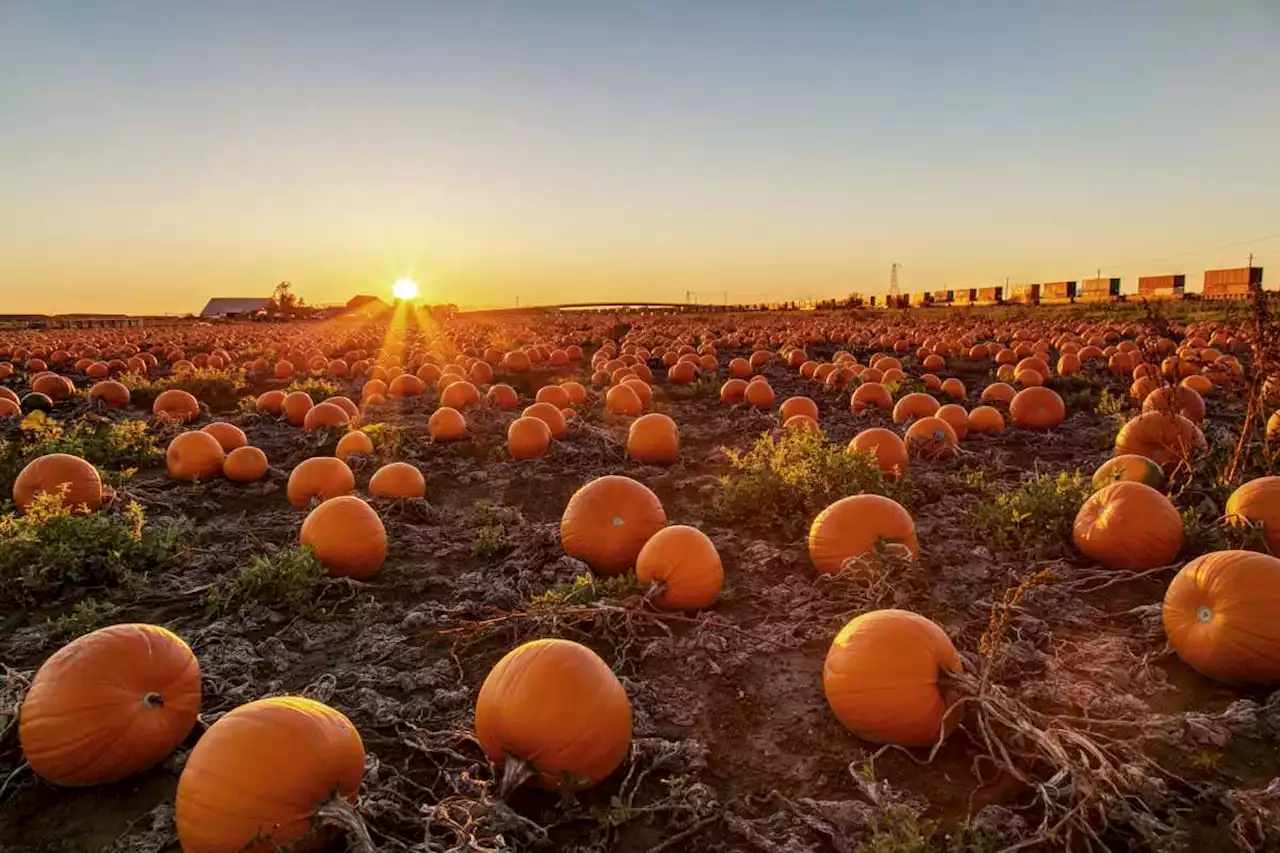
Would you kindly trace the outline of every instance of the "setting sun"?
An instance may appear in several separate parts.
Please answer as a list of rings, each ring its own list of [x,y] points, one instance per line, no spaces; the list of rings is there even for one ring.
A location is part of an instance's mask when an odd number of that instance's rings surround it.
[[[417,298],[420,294],[420,289],[418,284],[414,280],[407,278],[403,278],[398,280],[394,283],[392,288],[394,296],[398,299],[403,300],[412,300]]]

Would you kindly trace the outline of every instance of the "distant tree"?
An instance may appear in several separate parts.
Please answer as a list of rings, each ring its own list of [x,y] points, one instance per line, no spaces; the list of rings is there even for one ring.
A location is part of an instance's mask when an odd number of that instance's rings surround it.
[[[288,281],[280,281],[274,289],[272,299],[272,310],[277,313],[292,314],[304,304],[292,291],[292,284]]]

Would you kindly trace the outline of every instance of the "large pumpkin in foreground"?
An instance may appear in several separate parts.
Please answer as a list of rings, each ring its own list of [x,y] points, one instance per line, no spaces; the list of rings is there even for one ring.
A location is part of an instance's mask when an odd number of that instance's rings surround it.
[[[42,493],[59,494],[63,506],[82,512],[94,511],[100,508],[103,502],[103,489],[100,476],[94,466],[82,458],[68,454],[56,453],[35,458],[25,466],[14,481],[13,492],[14,503],[24,511]]]
[[[1280,558],[1248,551],[1223,551],[1204,555],[1184,565],[1169,587],[1164,598],[1163,623],[1170,643],[1183,660],[1206,676],[1223,682],[1246,684],[1280,684]]]
[[[1182,547],[1184,534],[1181,516],[1168,498],[1162,493],[1142,483],[1122,481],[1103,488],[1089,497],[1078,512],[1073,525],[1073,541],[1078,549],[1107,568],[1132,570],[1153,568],[1173,563]]]
[[[611,774],[627,756],[631,742],[631,712],[627,694],[607,664],[592,650],[566,639],[541,639],[521,645],[504,656],[487,675],[476,700],[475,723],[478,742],[493,763],[501,766],[512,759],[525,762],[534,774],[535,785],[550,790],[571,791],[593,786]]]
[[[823,688],[830,708],[843,725],[864,740],[908,746],[929,746],[953,729],[960,718],[958,711],[947,712],[953,702],[939,681],[942,672],[960,672],[963,668],[959,655],[944,631],[932,621],[910,611],[889,609],[867,612],[851,620],[837,635],[828,651],[823,670]]]
[[[584,561],[595,571],[610,575],[622,573],[632,566],[646,542],[667,524],[666,514],[657,496],[643,484],[624,476],[610,475],[595,480],[583,486],[572,496],[563,513],[560,529],[562,546],[567,554]]]
[[[885,541],[903,546],[914,557],[918,551],[914,522],[909,514],[900,504],[886,497],[868,494],[845,497],[830,505],[817,516],[811,526],[808,542],[809,552],[816,569],[821,573],[836,574],[868,555],[874,556],[874,550],[878,542]]]
[[[175,805],[175,821],[183,853],[273,853],[282,847],[300,853],[322,849],[330,838],[327,833],[313,833],[316,808],[336,797],[354,802],[364,774],[364,747],[357,730],[343,714],[319,702],[301,697],[275,697],[244,704],[219,719],[205,732],[190,755],[179,781]]]
[[[199,666],[190,648],[178,637],[162,627],[143,624],[123,624],[104,628],[78,638],[59,650],[40,667],[21,706],[18,731],[24,755],[34,772],[46,781],[65,786],[86,786],[125,779],[161,762],[184,740],[194,725],[202,703]]]

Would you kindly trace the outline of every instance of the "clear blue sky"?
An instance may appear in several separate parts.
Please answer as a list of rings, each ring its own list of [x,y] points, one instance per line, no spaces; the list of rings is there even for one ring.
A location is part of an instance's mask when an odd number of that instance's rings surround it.
[[[387,288],[397,275],[414,274],[434,297],[473,305],[634,296],[749,299],[824,296],[885,289],[890,262],[900,261],[910,289],[1085,277],[1103,265],[1114,275],[1186,271],[1194,283],[1206,266],[1241,265],[1252,249],[1280,281],[1280,238],[1213,253],[1206,249],[1280,231],[1280,2],[613,2],[388,2],[0,0],[0,311],[194,311],[208,295],[254,295],[285,278],[316,303]]]

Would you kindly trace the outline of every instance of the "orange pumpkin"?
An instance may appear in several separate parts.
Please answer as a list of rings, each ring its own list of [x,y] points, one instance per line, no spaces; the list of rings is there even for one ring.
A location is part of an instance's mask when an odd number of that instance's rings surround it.
[[[956,435],[957,440],[963,441],[968,432],[969,414],[960,404],[947,404],[938,409],[936,417],[944,421],[951,426]]]
[[[551,431],[545,420],[534,417],[521,417],[511,423],[507,431],[508,450],[513,458],[519,460],[528,460],[540,458],[546,455],[549,450],[552,440]]]
[[[1095,472],[1091,480],[1092,488],[1096,491],[1115,482],[1128,481],[1139,482],[1157,489],[1163,488],[1165,477],[1163,470],[1154,461],[1142,456],[1130,454],[1114,457],[1101,465]]]
[[[182,423],[188,423],[199,415],[199,404],[196,398],[188,392],[178,389],[165,390],[155,398],[152,408],[153,415],[160,419],[176,421]]]
[[[749,382],[744,394],[744,399],[747,404],[758,409],[764,409],[771,408],[775,401],[775,394],[768,382],[762,379]]]
[[[1184,661],[1207,677],[1230,684],[1280,684],[1280,558],[1254,552],[1234,550],[1206,554],[1184,565],[1168,588],[1164,599],[1163,622],[1170,643]]]
[[[428,420],[428,433],[433,440],[441,442],[461,440],[468,435],[468,426],[464,415],[456,409],[445,406],[437,409]]]
[[[1004,382],[996,382],[986,387],[983,391],[981,397],[982,401],[989,403],[1000,403],[1009,404],[1013,400],[1017,393],[1013,387]]]
[[[561,544],[566,553],[587,563],[593,570],[606,575],[620,574],[632,566],[645,543],[656,532],[666,526],[667,517],[657,496],[643,484],[624,476],[608,475],[594,480],[580,488],[571,498],[563,512],[560,528]]]
[[[1015,426],[1028,429],[1048,429],[1058,426],[1064,420],[1066,412],[1065,403],[1057,392],[1049,388],[1041,386],[1025,387],[1017,393],[1010,402],[1010,416]]]
[[[1226,505],[1227,522],[1236,525],[1247,524],[1261,525],[1268,549],[1274,554],[1280,554],[1280,476],[1267,476],[1252,480],[1242,485],[1231,494]]]
[[[955,457],[958,438],[955,431],[947,421],[935,416],[918,419],[906,432],[905,442],[909,452],[912,456],[925,459],[949,459]]]
[[[324,501],[310,511],[301,528],[299,539],[301,546],[313,548],[315,558],[327,569],[329,576],[363,578],[375,574],[384,561],[387,553],[387,537],[383,523],[375,511],[363,499],[350,495],[341,495]]]
[[[930,417],[936,413],[940,405],[936,399],[927,393],[914,392],[901,397],[893,409],[893,419],[896,424],[904,424],[914,419]]]
[[[571,401],[568,393],[563,387],[554,385],[548,385],[540,388],[535,396],[535,403],[547,403],[552,405],[558,410],[571,407]]]
[[[27,464],[20,472],[13,485],[13,502],[22,510],[26,510],[40,493],[59,494],[62,505],[83,513],[95,511],[102,507],[103,499],[103,490],[100,476],[94,466],[82,458],[67,454],[57,453],[38,457]]]
[[[1143,404],[1143,411],[1155,411],[1174,412],[1182,415],[1192,422],[1198,424],[1204,420],[1206,411],[1203,397],[1189,386],[1170,386],[1157,389],[1147,396]]]
[[[916,747],[932,746],[953,730],[961,717],[951,697],[940,682],[940,674],[964,670],[957,651],[943,630],[929,619],[908,611],[888,609],[872,611],[853,618],[836,636],[826,656],[823,671],[823,691],[834,714],[847,729],[866,741]]]
[[[674,610],[695,610],[712,606],[723,588],[724,576],[721,560],[713,542],[701,531],[692,527],[676,525],[664,528],[652,536],[640,551],[636,561],[636,577],[641,584],[648,585],[658,583],[664,585],[653,600],[659,608]]]
[[[519,402],[517,393],[511,386],[504,384],[495,384],[489,388],[485,398],[488,405],[498,408],[505,409],[515,408]]]
[[[549,402],[540,402],[527,407],[522,413],[522,417],[535,417],[545,422],[550,430],[553,438],[563,438],[568,432],[567,422],[560,408]]]
[[[818,406],[811,398],[803,396],[795,396],[787,399],[781,406],[779,412],[780,421],[784,423],[794,415],[805,415],[815,422],[819,421],[820,417]]]
[[[286,493],[289,503],[296,508],[303,509],[308,508],[314,499],[323,502],[330,499],[350,494],[355,488],[354,474],[343,460],[333,457],[314,457],[305,460],[292,470],[287,483]]]
[[[639,462],[657,465],[667,465],[675,463],[679,457],[679,432],[676,424],[667,414],[651,413],[638,418],[631,424],[628,435],[627,450],[629,456]]]
[[[997,434],[1003,431],[1005,427],[1004,419],[1000,411],[990,406],[975,407],[968,415],[968,431],[977,434],[982,434],[986,433]]]
[[[226,453],[247,445],[248,441],[243,431],[236,426],[227,422],[217,421],[205,426],[200,430],[213,436]]]
[[[335,457],[344,461],[349,460],[350,456],[357,454],[370,455],[374,453],[374,447],[371,439],[366,433],[356,430],[347,433],[340,438],[335,449]]]
[[[221,473],[225,458],[223,449],[217,438],[207,432],[197,431],[188,431],[175,436],[170,443],[166,452],[166,465],[172,478],[182,481],[195,481],[209,479]]]
[[[329,428],[345,428],[350,422],[351,418],[347,411],[336,404],[327,402],[322,402],[310,408],[305,414],[302,426],[308,432],[312,432],[318,429]]]
[[[959,401],[964,399],[968,393],[962,381],[956,378],[949,378],[941,383],[940,389],[944,395],[953,400]]]
[[[223,473],[226,478],[234,482],[241,483],[255,482],[262,479],[266,475],[269,468],[268,460],[264,452],[257,447],[247,446],[241,446],[231,451],[226,457],[223,464]]]
[[[122,408],[128,406],[131,398],[128,388],[121,383],[113,380],[104,380],[96,383],[90,388],[88,396],[90,400],[99,401],[109,408]]]
[[[260,395],[256,400],[256,411],[264,413],[278,415],[283,412],[283,406],[286,396],[284,392],[279,390],[271,390]]]
[[[612,414],[631,417],[638,416],[642,410],[642,403],[634,389],[625,384],[621,384],[610,388],[606,395],[605,402],[606,411]]]
[[[731,378],[722,385],[720,391],[720,399],[723,404],[735,404],[743,401],[748,383],[744,380],[740,378]]]
[[[887,413],[891,411],[894,407],[892,396],[888,389],[878,382],[870,381],[861,385],[856,389],[851,397],[850,406],[853,413],[860,413],[875,408]]]
[[[854,437],[847,448],[850,453],[869,453],[883,474],[891,476],[899,476],[907,470],[909,462],[907,447],[903,440],[895,433],[888,429],[876,427],[864,430]]]
[[[348,397],[339,395],[327,398],[323,403],[337,406],[347,413],[349,419],[353,421],[359,417],[359,407]]]
[[[175,824],[183,853],[272,853],[283,848],[300,853],[311,853],[325,847],[333,831],[315,832],[317,808],[336,797],[354,803],[364,775],[365,751],[357,730],[343,714],[323,704],[304,697],[282,696],[254,701],[236,708],[210,726],[191,752],[179,780],[175,803]]]
[[[1079,550],[1107,568],[1132,570],[1155,568],[1173,563],[1182,547],[1184,534],[1181,516],[1165,494],[1141,483],[1132,481],[1122,481],[1106,487],[1090,496],[1078,512],[1073,527],[1073,541]]]
[[[440,405],[460,411],[480,402],[480,395],[478,390],[471,382],[463,380],[449,384],[442,393],[440,399]]]
[[[625,759],[631,747],[631,711],[626,692],[607,664],[587,647],[565,639],[542,639],[523,644],[507,654],[491,670],[481,687],[476,701],[475,730],[481,747],[492,762],[500,766],[516,760],[527,766],[537,787],[569,793],[596,785],[610,775]]]
[[[1116,455],[1135,454],[1148,457],[1170,472],[1183,464],[1187,464],[1207,452],[1207,445],[1204,435],[1196,425],[1181,415],[1157,410],[1144,412],[1127,422],[1116,436],[1115,449]]]
[[[918,552],[914,522],[902,506],[889,498],[872,494],[862,494],[843,498],[830,505],[817,516],[811,526],[808,539],[810,557],[819,573],[835,574],[853,567],[873,553],[878,541],[885,540],[901,545],[914,557]]]
[[[425,479],[421,471],[413,465],[403,462],[394,462],[383,466],[374,473],[368,485],[368,491],[371,496],[399,499],[423,498],[425,494]]]
[[[22,413],[20,404],[0,396],[0,418],[19,417]]]
[[[201,683],[198,663],[189,646],[165,628],[143,624],[118,624],[81,636],[55,653],[40,667],[21,705],[18,732],[24,756],[37,775],[53,784],[76,787],[117,781],[147,770],[167,757],[190,733],[201,707]]]
[[[304,424],[307,414],[315,403],[307,392],[296,391],[287,394],[282,404],[282,410],[290,424],[301,428]]]

